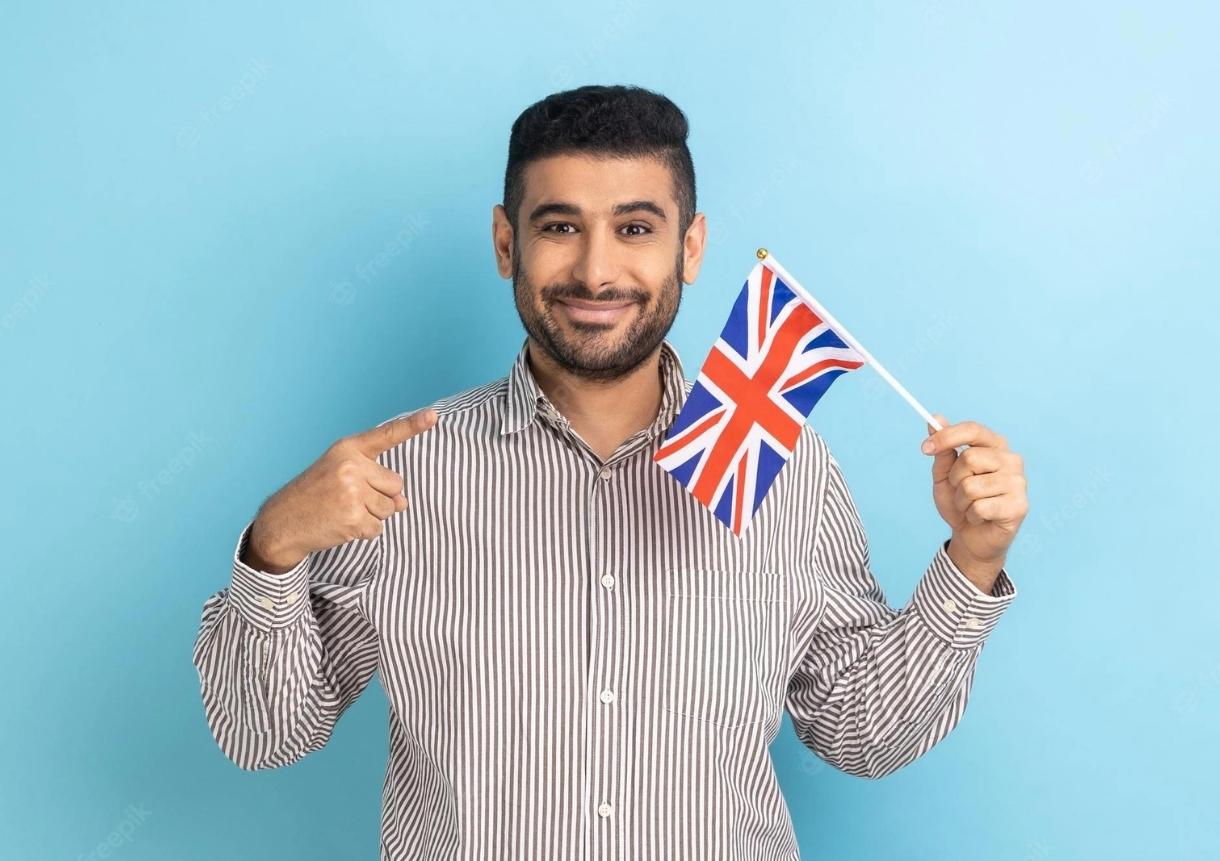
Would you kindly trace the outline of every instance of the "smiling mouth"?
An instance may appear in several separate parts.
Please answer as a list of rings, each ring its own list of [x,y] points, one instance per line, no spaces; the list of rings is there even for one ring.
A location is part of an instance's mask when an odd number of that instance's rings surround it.
[[[561,299],[556,302],[571,320],[582,323],[605,324],[615,324],[624,317],[635,302],[630,300],[626,301],[601,302],[575,299]]]

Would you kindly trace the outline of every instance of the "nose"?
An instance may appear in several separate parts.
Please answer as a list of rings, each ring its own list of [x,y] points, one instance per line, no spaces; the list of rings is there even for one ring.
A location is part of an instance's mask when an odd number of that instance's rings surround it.
[[[573,269],[573,278],[582,283],[595,293],[607,286],[612,285],[619,279],[620,265],[617,259],[617,252],[611,239],[601,230],[591,230],[586,233],[586,240]]]

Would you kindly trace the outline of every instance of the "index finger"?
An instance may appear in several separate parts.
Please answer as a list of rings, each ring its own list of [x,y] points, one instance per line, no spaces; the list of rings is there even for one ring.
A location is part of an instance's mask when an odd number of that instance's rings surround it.
[[[945,427],[939,431],[932,433],[928,438],[932,445],[929,454],[945,451],[961,445],[981,446],[1002,449],[1008,448],[1005,438],[980,423],[972,421],[964,421]]]
[[[356,434],[351,437],[362,453],[371,458],[431,428],[438,418],[434,408],[424,408],[407,416],[388,420],[368,430]]]

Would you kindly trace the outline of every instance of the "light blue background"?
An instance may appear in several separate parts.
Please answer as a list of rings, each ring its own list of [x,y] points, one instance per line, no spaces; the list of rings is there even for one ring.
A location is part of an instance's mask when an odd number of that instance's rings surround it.
[[[837,4],[685,4],[411,5],[370,3],[208,4],[207,11],[155,4],[26,4],[6,9],[1,35],[0,374],[5,681],[0,734],[0,857],[80,859],[109,837],[134,803],[148,812],[112,859],[376,857],[387,704],[374,682],[324,749],[288,769],[251,774],[228,763],[207,732],[190,654],[204,598],[226,584],[236,533],[258,504],[341,435],[504,373],[524,335],[490,253],[490,207],[499,200],[509,124],[526,105],[552,91],[590,82],[643,84],[667,93],[687,112],[710,248],[672,334],[693,377],[760,245],[766,245],[931,409],[995,426],[1027,460],[1032,508],[1008,565],[1020,594],[986,645],[963,723],[930,754],[882,782],[841,775],[804,750],[787,728],[772,750],[807,859],[1203,858],[1220,856],[1216,527],[1217,156],[1217,10],[1208,3]],[[872,540],[874,568],[893,606],[903,605],[945,530],[930,502],[922,421],[867,370],[841,379],[811,419],[842,462]]]

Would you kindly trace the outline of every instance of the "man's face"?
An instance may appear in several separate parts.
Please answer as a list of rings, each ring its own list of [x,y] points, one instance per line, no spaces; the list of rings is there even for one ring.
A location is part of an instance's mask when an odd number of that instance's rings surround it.
[[[655,157],[609,158],[581,155],[558,155],[532,162],[525,168],[525,192],[513,241],[511,268],[516,307],[527,332],[562,368],[590,379],[610,380],[630,372],[651,355],[669,332],[678,310],[684,277],[684,242],[678,231],[678,208],[669,169]],[[505,227],[497,217],[497,234]]]

